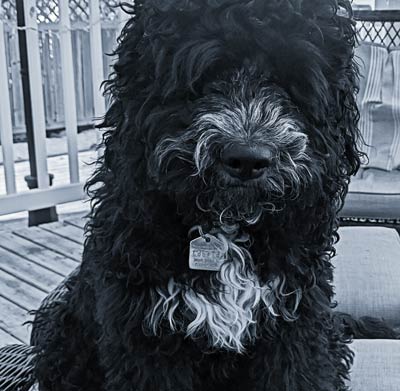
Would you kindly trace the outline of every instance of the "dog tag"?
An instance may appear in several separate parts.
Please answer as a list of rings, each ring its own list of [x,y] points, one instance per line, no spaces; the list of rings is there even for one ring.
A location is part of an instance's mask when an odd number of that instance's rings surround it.
[[[227,258],[227,253],[225,250],[222,242],[214,236],[206,234],[201,237],[195,239],[190,242],[189,267],[192,269],[199,270],[218,271]]]

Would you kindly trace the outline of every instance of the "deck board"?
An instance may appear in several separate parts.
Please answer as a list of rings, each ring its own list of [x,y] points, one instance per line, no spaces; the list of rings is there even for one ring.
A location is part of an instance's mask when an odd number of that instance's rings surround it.
[[[0,328],[0,346],[3,346],[11,344],[18,344],[22,342],[20,341],[11,335],[7,332]]]
[[[66,218],[65,223],[71,225],[75,226],[79,228],[83,229],[86,222],[86,219],[82,217],[77,217],[79,218],[67,219]]]
[[[0,248],[0,258],[4,258],[0,265],[0,270],[8,273],[46,293],[55,288],[62,279],[62,277],[49,270],[24,258]]]
[[[64,238],[75,242],[80,245],[83,245],[84,238],[82,229],[74,225],[67,224],[63,222],[56,222],[52,223],[46,224],[40,227],[42,229],[60,236]]]
[[[31,227],[16,231],[18,232],[13,232],[19,236],[27,239],[48,249],[73,260],[80,262],[82,254],[82,246],[73,241],[62,237],[39,227]]]
[[[36,227],[13,227],[1,229],[0,238],[0,346],[12,343],[20,343],[29,341],[30,328],[22,323],[33,319],[27,311],[37,309],[47,293],[53,289],[70,273],[80,264],[84,238],[84,228],[85,220],[82,215],[64,221],[47,224]]]
[[[10,301],[16,304],[27,311],[35,309],[39,306],[41,301],[45,297],[46,293],[12,275],[0,270],[0,294],[6,298]]]
[[[0,313],[8,314],[0,320],[0,328],[5,330],[16,338],[21,342],[28,343],[30,336],[30,328],[28,325],[24,325],[24,322],[28,321],[33,319],[33,316],[29,315],[27,311],[22,309],[9,301],[3,297],[0,296]]]
[[[19,236],[18,236],[11,232],[2,232],[1,235],[2,241],[0,246],[8,251],[19,255],[52,271],[61,276],[67,275],[71,270],[77,266],[76,261],[56,253],[40,245]]]

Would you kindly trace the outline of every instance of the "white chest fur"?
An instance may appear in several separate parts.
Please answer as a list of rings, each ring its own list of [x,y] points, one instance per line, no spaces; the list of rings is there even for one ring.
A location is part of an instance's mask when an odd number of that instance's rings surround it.
[[[265,284],[261,284],[257,276],[254,272],[253,263],[249,252],[244,248],[222,237],[229,249],[228,258],[217,272],[210,272],[210,285],[214,292],[215,300],[211,300],[205,296],[188,287],[193,285],[180,286],[172,278],[166,287],[161,287],[152,292],[152,304],[145,318],[146,326],[156,335],[162,321],[167,320],[171,331],[182,331],[188,336],[194,337],[205,334],[211,347],[240,352],[244,352],[246,345],[251,344],[255,337],[257,330],[257,311],[267,311],[270,317],[283,316],[289,321],[295,319],[295,312],[301,297],[301,291],[297,290],[290,293],[284,293],[285,283],[285,276],[275,276]],[[295,306],[290,311],[282,308],[287,295],[296,294]],[[182,321],[178,319],[178,313],[187,313],[189,321],[182,325]]]

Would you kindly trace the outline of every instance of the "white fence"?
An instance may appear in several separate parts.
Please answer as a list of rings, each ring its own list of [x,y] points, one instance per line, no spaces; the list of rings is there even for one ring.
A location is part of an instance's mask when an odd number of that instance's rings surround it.
[[[2,94],[0,102],[0,136],[3,158],[6,195],[0,197],[0,215],[29,210],[33,210],[50,207],[59,204],[84,199],[83,184],[80,180],[78,161],[77,130],[78,126],[77,117],[77,107],[74,78],[73,56],[71,40],[71,30],[68,1],[59,1],[59,22],[61,61],[61,72],[64,107],[65,125],[68,149],[69,183],[61,186],[50,186],[47,159],[45,113],[39,42],[39,30],[37,20],[35,0],[24,0],[25,20],[26,26],[22,27],[26,33],[28,55],[30,87],[32,95],[32,110],[38,189],[17,192],[15,162],[13,150],[12,117],[9,92],[5,42],[3,23],[0,19],[0,90]],[[91,77],[92,77],[94,118],[101,118],[105,112],[105,101],[100,90],[100,85],[104,78],[100,9],[99,0],[90,0],[88,25],[90,41]],[[123,23],[125,16],[120,10],[119,19],[119,27]]]
[[[75,90],[77,103],[77,116],[79,128],[89,128],[93,122],[93,91],[91,74],[90,47],[90,33],[89,29],[90,1],[88,0],[36,0],[39,42],[41,58],[46,126],[47,131],[63,129],[65,114],[63,100],[62,84],[61,63],[61,35],[60,28],[61,24],[59,8],[69,3],[69,27],[72,42]],[[12,119],[14,139],[23,139],[25,132],[25,122],[23,106],[22,84],[20,76],[20,63],[18,41],[18,32],[16,28],[16,0],[1,0],[0,5],[0,19],[4,19],[5,46],[9,77],[9,89],[11,100]],[[112,58],[105,53],[111,53],[116,41],[116,35],[119,31],[119,11],[115,6],[119,0],[99,0],[101,11],[101,27],[104,73],[107,75]]]

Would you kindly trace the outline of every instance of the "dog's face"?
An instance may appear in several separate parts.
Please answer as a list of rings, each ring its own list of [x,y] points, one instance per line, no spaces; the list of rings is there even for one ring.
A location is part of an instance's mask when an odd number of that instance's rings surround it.
[[[256,222],[264,211],[271,212],[277,211],[285,203],[297,198],[302,189],[312,180],[312,152],[308,142],[309,134],[304,118],[285,90],[271,80],[265,70],[241,68],[224,74],[219,78],[204,86],[204,94],[192,103],[192,122],[187,128],[179,129],[172,134],[162,135],[157,141],[150,161],[160,190],[182,192],[187,196],[195,193],[197,206],[200,210],[209,211],[219,220]]]
[[[335,208],[339,208],[347,188],[348,178],[359,166],[357,118],[358,114],[354,98],[357,77],[353,60],[354,28],[348,16],[338,16],[338,9],[352,9],[347,1],[324,0],[308,1],[289,0],[279,1],[251,0],[149,0],[135,2],[134,16],[122,33],[114,75],[106,84],[115,101],[106,116],[105,126],[112,127],[107,142],[105,165],[118,179],[118,190],[125,196],[157,191],[176,201],[179,208],[196,219],[202,213],[208,221],[255,222],[264,214],[278,213],[291,205],[332,204],[332,199],[337,199]],[[134,185],[121,185],[128,177]]]

